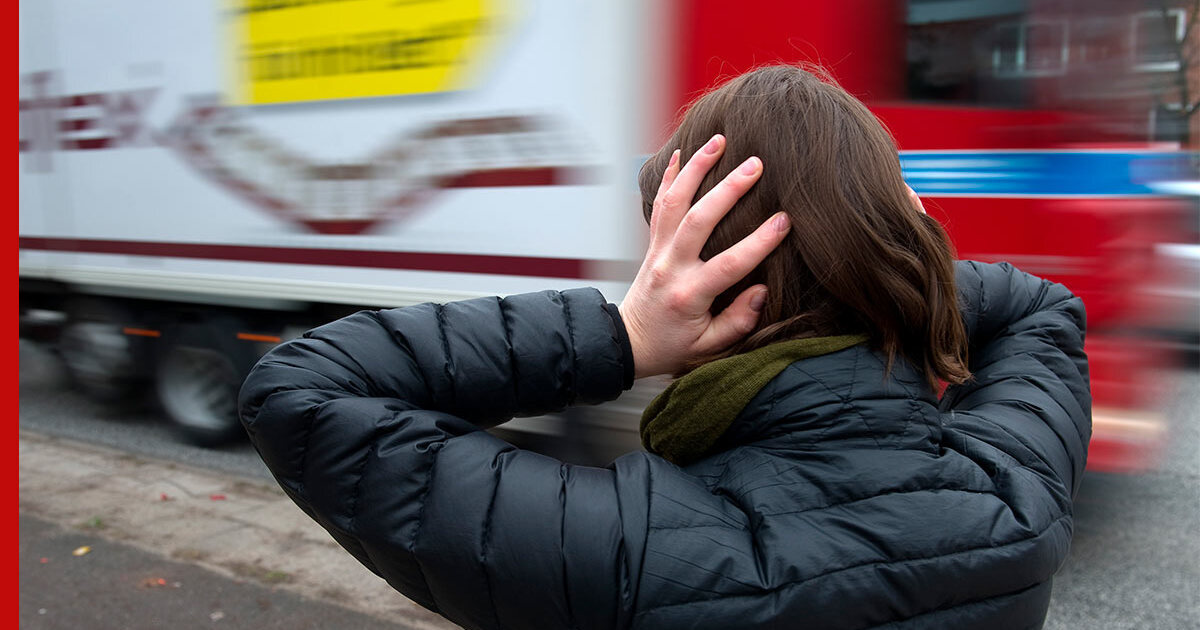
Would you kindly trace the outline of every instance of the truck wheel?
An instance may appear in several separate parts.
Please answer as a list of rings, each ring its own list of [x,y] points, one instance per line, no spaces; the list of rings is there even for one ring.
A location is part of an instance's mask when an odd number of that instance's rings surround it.
[[[230,342],[233,338],[232,328],[215,324],[183,324],[169,332],[158,361],[157,393],[161,405],[184,439],[196,445],[209,447],[222,445],[246,437],[236,411],[237,396],[245,371],[236,346]]]
[[[68,308],[68,315],[59,337],[57,350],[64,362],[69,377],[82,393],[94,400],[109,404],[129,402],[144,393],[148,387],[147,365],[139,365],[139,355],[145,355],[135,347],[136,341],[123,332],[123,323],[129,319],[116,305],[98,301],[86,301]]]

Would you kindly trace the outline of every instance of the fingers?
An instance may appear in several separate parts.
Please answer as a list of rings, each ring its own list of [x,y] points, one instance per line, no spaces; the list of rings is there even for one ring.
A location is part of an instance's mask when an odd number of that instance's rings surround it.
[[[744,291],[714,319],[699,341],[699,345],[706,348],[726,348],[753,330],[761,314],[767,293],[767,287],[763,285],[754,285]]]
[[[673,177],[670,185],[660,189],[655,201],[654,214],[659,215],[658,226],[659,236],[672,237],[686,213],[704,176],[720,157],[725,147],[725,138],[717,133],[683,165]]]
[[[671,186],[678,174],[680,169],[679,165],[680,153],[680,149],[675,149],[670,158],[667,166],[664,172],[663,178],[656,196],[656,198],[662,195]]]
[[[790,223],[786,214],[782,212],[778,212],[760,226],[752,233],[731,247],[713,257],[704,264],[701,276],[701,285],[698,289],[702,295],[714,298],[742,279],[763,261],[782,241],[790,230]]]
[[[676,232],[674,254],[688,260],[698,257],[714,228],[736,203],[758,180],[762,173],[762,161],[752,156],[727,175],[719,184],[714,187],[686,213]]]
[[[918,211],[923,214],[927,214],[927,213],[923,205],[923,203],[917,194],[911,187],[906,185],[908,190],[909,196],[911,202]]]
[[[726,348],[755,328],[763,307],[767,287],[758,284],[743,292],[715,318],[709,313],[714,299],[752,271],[782,242],[790,228],[786,215],[778,213],[745,238],[705,263],[698,255],[717,224],[762,175],[763,164],[757,157],[748,159],[693,205],[692,201],[704,178],[726,150],[725,138],[718,133],[683,165],[679,150],[672,153],[656,194],[651,219],[651,245],[636,278],[619,308],[629,334],[636,376],[675,372],[693,358]],[[653,330],[652,338],[642,334]]]
[[[660,212],[659,202],[674,181],[680,170],[679,164],[680,154],[680,150],[676,149],[672,154],[665,170],[663,176],[660,186],[656,194],[654,211],[651,215],[650,225],[651,237],[652,243],[662,231],[658,229],[664,213]]]

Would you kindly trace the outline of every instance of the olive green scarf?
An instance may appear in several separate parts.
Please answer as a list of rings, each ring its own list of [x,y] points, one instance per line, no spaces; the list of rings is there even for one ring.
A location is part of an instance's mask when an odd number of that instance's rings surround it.
[[[831,353],[865,342],[866,335],[844,335],[790,340],[769,345],[750,352],[707,363],[673,382],[644,411],[640,427],[641,439],[646,450],[678,465],[685,465],[706,456],[742,410],[761,389],[788,366],[799,360]]]

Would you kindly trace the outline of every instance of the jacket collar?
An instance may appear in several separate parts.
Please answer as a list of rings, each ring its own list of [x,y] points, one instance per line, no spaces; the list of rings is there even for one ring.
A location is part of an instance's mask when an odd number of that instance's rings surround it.
[[[836,352],[791,363],[755,395],[718,439],[709,452],[714,454],[749,445],[771,450],[809,452],[853,448],[938,450],[941,439],[941,421],[937,395],[912,365],[897,357],[889,373],[883,357],[862,344]]]
[[[762,388],[790,365],[798,361],[839,351],[867,341],[865,334],[796,339],[772,344],[750,352],[707,363],[674,382],[646,408],[640,428],[643,444],[647,451],[657,454],[678,465],[685,465],[706,456],[737,417]]]

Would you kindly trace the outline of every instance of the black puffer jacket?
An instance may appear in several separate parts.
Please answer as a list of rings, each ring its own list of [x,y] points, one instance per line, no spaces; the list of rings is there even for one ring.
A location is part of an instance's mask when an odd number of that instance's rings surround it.
[[[940,402],[911,366],[899,362],[887,379],[880,357],[862,346],[794,363],[754,398],[722,441],[728,450],[683,469],[643,452],[625,455],[607,468],[574,467],[512,446],[478,429],[512,417],[614,398],[627,386],[620,320],[595,290],[551,292],[355,314],[279,347],[263,359],[244,385],[240,411],[254,444],[287,493],[357,559],[412,599],[468,628],[1037,628],[1046,614],[1052,576],[1066,557],[1072,532],[1071,501],[1084,469],[1090,414],[1082,303],[1063,288],[1001,265],[959,263],[958,280],[971,340],[972,383],[948,389]]]

